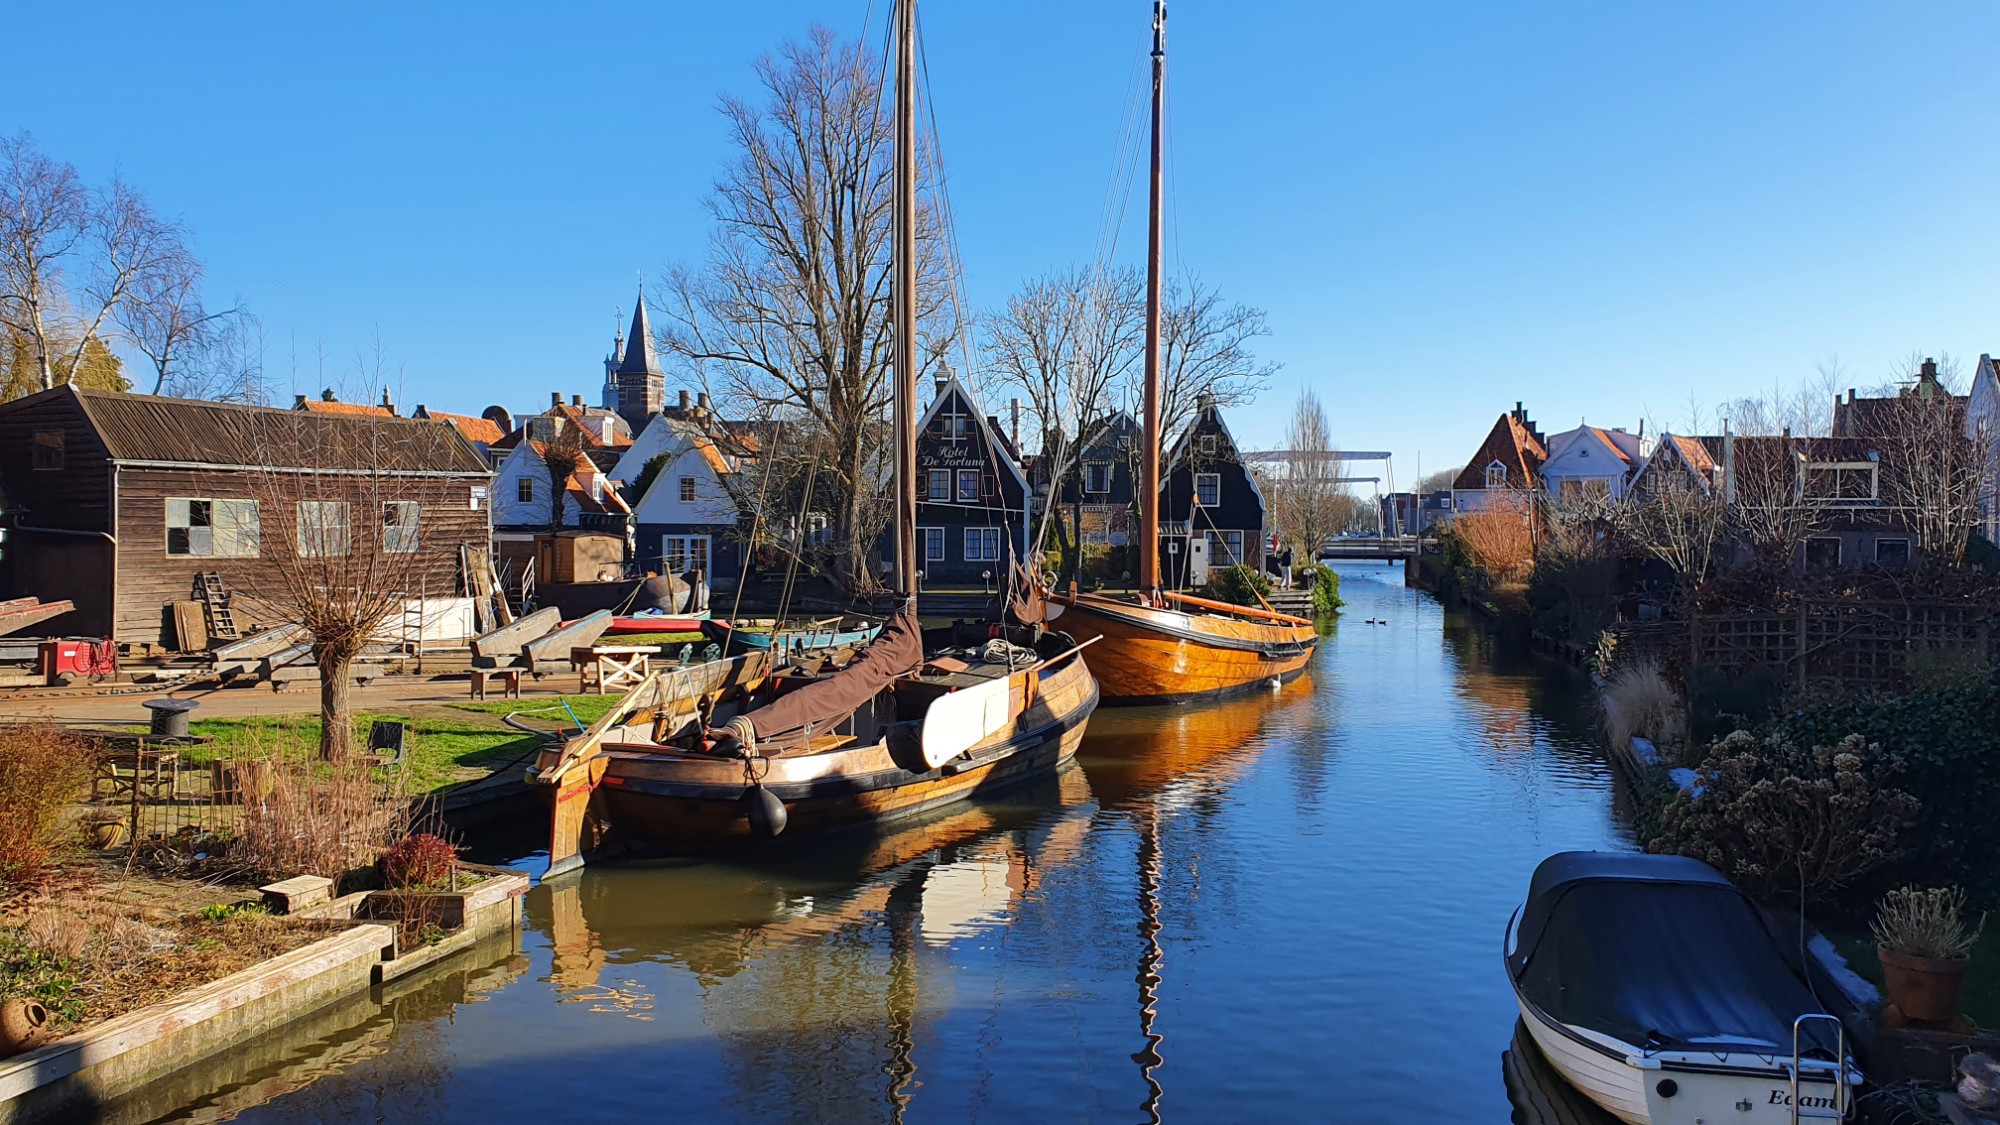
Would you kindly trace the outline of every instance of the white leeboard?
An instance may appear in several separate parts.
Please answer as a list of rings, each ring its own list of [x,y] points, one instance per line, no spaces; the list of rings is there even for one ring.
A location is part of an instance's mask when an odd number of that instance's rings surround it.
[[[957,690],[939,697],[928,708],[921,728],[920,751],[927,768],[935,769],[960,755],[991,735],[1010,726],[1013,716],[1010,701],[1010,677],[999,677],[976,686]]]

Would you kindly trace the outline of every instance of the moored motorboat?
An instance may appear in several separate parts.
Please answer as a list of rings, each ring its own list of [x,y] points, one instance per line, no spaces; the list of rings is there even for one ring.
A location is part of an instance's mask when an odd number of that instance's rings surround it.
[[[1526,901],[1509,921],[1504,959],[1526,1029],[1551,1066],[1579,1091],[1628,1125],[1695,1125],[1699,1122],[1785,1123],[1845,1119],[1861,1076],[1848,1053],[1844,1025],[1828,1008],[1845,1007],[1843,994],[1800,946],[1780,936],[1753,902],[1710,866],[1682,856],[1564,851],[1538,865]]]

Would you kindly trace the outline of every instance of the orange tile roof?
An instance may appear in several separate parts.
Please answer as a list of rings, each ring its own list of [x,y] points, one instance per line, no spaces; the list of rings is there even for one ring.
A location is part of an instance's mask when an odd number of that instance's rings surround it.
[[[1697,471],[1709,471],[1715,467],[1715,462],[1704,444],[1696,438],[1672,435],[1672,440],[1689,467]]]
[[[395,416],[392,410],[379,405],[310,399],[300,404],[300,408],[308,412],[330,414],[389,417]]]
[[[1588,427],[1590,431],[1602,440],[1620,459],[1630,463],[1631,458],[1604,429],[1597,427]]]
[[[1535,486],[1537,473],[1548,457],[1546,447],[1512,412],[1501,415],[1476,453],[1454,481],[1454,490],[1485,490],[1485,470],[1496,460],[1508,469],[1508,488],[1530,489]]]
[[[457,428],[467,441],[491,445],[506,436],[497,423],[489,418],[427,410],[426,415],[433,420],[448,422]]]

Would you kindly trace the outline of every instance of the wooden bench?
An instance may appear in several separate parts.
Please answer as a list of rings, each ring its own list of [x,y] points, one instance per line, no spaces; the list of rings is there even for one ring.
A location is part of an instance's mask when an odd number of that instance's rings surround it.
[[[522,668],[516,667],[485,668],[474,667],[469,672],[470,695],[473,700],[485,700],[489,682],[498,679],[504,698],[516,699],[520,698]]]

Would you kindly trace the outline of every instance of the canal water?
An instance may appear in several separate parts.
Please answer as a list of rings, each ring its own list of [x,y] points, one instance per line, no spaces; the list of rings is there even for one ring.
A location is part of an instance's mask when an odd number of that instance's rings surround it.
[[[1203,1121],[1508,1122],[1511,1109],[1501,1063],[1516,1016],[1498,952],[1503,927],[1537,861],[1557,849],[1631,847],[1613,778],[1591,728],[1583,683],[1402,584],[1399,566],[1342,565],[1345,611],[1306,676],[1281,690],[1203,708],[1100,710],[1074,770],[1001,803],[969,806],[872,840],[802,846],[762,858],[602,867],[532,891],[518,951],[504,945],[337,1028],[270,1041],[263,1062],[238,1062],[227,1087],[177,1116],[252,1121],[528,1121],[652,1119],[703,1121]],[[533,869],[534,854],[496,857]]]

